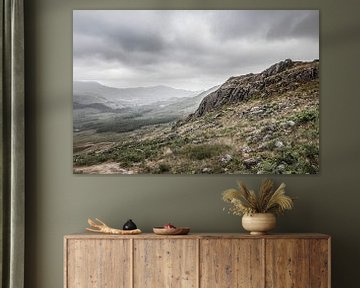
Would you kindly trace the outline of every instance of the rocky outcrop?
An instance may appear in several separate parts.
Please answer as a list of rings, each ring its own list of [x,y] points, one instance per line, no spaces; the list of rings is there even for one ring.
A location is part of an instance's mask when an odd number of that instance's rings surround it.
[[[315,60],[311,62],[307,62],[293,61],[289,59],[277,63],[260,73],[256,74],[248,74],[229,78],[229,79],[214,92],[204,98],[195,112],[189,116],[190,120],[192,118],[200,117],[209,111],[213,111],[227,104],[236,103],[254,98],[265,98],[277,94],[281,94],[285,92],[297,89],[300,86],[306,83],[319,78],[319,61]]]

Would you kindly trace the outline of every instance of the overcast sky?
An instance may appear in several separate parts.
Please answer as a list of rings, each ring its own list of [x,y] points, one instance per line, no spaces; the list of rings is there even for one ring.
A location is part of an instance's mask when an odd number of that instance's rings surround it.
[[[296,60],[311,60],[319,58],[319,14],[317,10],[308,11],[300,10],[260,10],[204,11],[198,10],[174,11],[155,11],[147,10],[141,11],[119,10],[75,10],[73,14],[73,80],[95,80],[107,85],[117,87],[131,87],[164,85],[191,90],[204,90],[223,82],[231,76],[260,72],[276,62],[289,58]]]

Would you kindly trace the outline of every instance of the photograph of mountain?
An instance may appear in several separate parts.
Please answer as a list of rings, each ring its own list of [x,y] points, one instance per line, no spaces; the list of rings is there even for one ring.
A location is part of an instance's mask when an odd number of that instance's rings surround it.
[[[73,173],[80,174],[314,174],[319,173],[319,99],[319,10],[73,10]]]

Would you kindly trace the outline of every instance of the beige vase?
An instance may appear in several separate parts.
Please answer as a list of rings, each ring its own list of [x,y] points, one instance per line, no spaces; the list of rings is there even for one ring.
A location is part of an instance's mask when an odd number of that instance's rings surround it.
[[[245,230],[249,231],[251,235],[262,235],[275,228],[276,224],[276,218],[274,214],[270,213],[254,213],[256,214],[248,215],[243,215],[242,220],[242,225]]]

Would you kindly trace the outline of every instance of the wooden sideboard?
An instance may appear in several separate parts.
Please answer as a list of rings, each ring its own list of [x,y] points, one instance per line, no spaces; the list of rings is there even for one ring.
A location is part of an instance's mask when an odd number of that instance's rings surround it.
[[[192,234],[184,236],[160,236],[153,234],[144,234],[133,236],[121,236],[90,234],[65,235],[64,244],[64,288],[171,288],[175,287],[188,288],[286,288],[327,288],[331,287],[330,237],[322,234],[274,234],[262,236],[252,236],[245,234]]]

